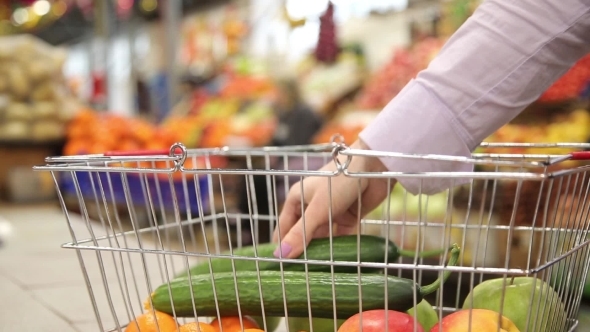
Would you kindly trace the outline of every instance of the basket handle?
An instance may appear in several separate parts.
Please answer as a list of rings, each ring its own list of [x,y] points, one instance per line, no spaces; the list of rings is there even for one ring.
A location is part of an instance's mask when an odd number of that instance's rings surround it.
[[[102,154],[106,157],[122,157],[145,156],[169,156],[170,150],[168,149],[153,149],[151,150],[142,150],[120,151],[109,151]],[[227,167],[228,162],[227,159],[221,156],[209,156],[207,157],[201,156],[196,158],[201,160],[208,159],[212,167],[224,168]],[[182,148],[175,148],[175,154],[182,155]]]
[[[143,150],[121,151],[109,151],[104,153],[103,155],[106,156],[120,156],[118,157],[125,156],[151,156],[162,155],[169,156],[169,149],[163,149],[159,150]],[[176,148],[175,150],[175,154],[182,154],[182,150],[180,148]]]
[[[590,151],[576,151],[578,152],[573,152],[570,154],[571,158],[571,160],[581,161],[590,160]]]

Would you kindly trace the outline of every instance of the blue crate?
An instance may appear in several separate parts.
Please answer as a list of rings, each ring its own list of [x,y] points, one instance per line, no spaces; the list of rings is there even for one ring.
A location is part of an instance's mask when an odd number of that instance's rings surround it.
[[[71,173],[64,173],[60,180],[60,188],[63,194],[77,196],[81,194],[87,202],[99,198],[99,204],[103,204],[102,199],[103,192],[108,204],[115,202],[121,204],[127,204],[128,199],[133,206],[149,204],[148,189],[151,197],[151,202],[158,210],[163,205],[164,209],[170,210],[175,208],[173,197],[176,196],[178,208],[181,212],[189,208],[195,214],[199,208],[199,203],[203,204],[204,212],[208,211],[209,193],[207,176],[198,177],[198,188],[201,200],[197,200],[197,188],[194,176],[187,176],[186,183],[186,194],[188,194],[188,207],[185,195],[183,180],[175,180],[171,183],[167,178],[156,178],[153,174],[144,175],[136,173],[96,172],[74,172],[75,180]],[[125,184],[129,193],[129,198],[125,196]],[[76,189],[76,180],[79,186],[80,194]]]

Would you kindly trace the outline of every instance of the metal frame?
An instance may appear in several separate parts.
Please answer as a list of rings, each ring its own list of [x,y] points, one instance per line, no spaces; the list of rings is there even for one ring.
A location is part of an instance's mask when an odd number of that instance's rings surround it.
[[[468,203],[462,207],[468,214],[456,223],[452,219],[456,187],[448,189],[447,211],[443,221],[428,220],[425,211],[412,219],[405,217],[407,210],[397,218],[366,218],[359,220],[362,227],[379,227],[389,238],[394,228],[404,233],[414,228],[420,238],[428,230],[437,231],[441,238],[451,241],[453,230],[462,231],[460,247],[470,246],[468,231],[486,235],[483,251],[484,262],[476,263],[479,247],[475,249],[473,263],[450,267],[443,264],[447,254],[438,263],[418,258],[395,263],[339,262],[307,259],[306,264],[316,264],[395,269],[401,275],[410,272],[418,283],[428,273],[436,275],[445,270],[453,271],[460,278],[468,278],[471,287],[483,280],[484,275],[507,276],[551,275],[559,266],[575,274],[575,278],[586,279],[588,264],[579,265],[580,260],[588,261],[590,253],[590,224],[586,222],[584,227],[574,227],[578,217],[588,222],[590,211],[590,169],[587,165],[551,172],[547,168],[565,161],[590,159],[590,153],[583,151],[566,155],[474,154],[470,158],[434,155],[416,155],[351,149],[336,137],[328,144],[287,147],[188,149],[181,144],[175,144],[167,151],[59,157],[48,157],[45,164],[33,168],[38,171],[50,171],[53,175],[59,198],[73,240],[62,247],[76,250],[101,331],[105,331],[104,308],[98,305],[95,286],[88,270],[86,252],[95,252],[103,287],[108,300],[108,312],[115,319],[116,331],[140,313],[133,310],[132,292],[139,294],[140,285],[146,284],[150,293],[153,287],[146,256],[157,256],[161,282],[171,281],[170,270],[174,257],[183,259],[185,268],[190,267],[189,259],[234,258],[230,243],[229,254],[221,250],[219,239],[224,235],[213,229],[214,247],[204,240],[204,250],[193,250],[188,247],[197,245],[194,227],[201,228],[201,238],[207,239],[205,228],[208,223],[228,225],[230,220],[249,222],[254,233],[259,223],[267,222],[273,225],[279,218],[278,180],[286,182],[285,195],[289,188],[289,179],[299,180],[309,177],[325,177],[329,188],[334,177],[341,175],[354,178],[381,178],[387,181],[397,178],[468,178]],[[122,178],[126,208],[131,220],[132,230],[125,230],[119,214],[114,209],[113,186],[110,180],[106,183],[91,181],[92,193],[85,195],[80,184],[75,181],[75,195],[81,208],[80,215],[89,231],[89,236],[81,236],[74,228],[71,214],[67,209],[59,178],[59,174],[86,174],[108,173]],[[488,166],[490,170],[474,172],[403,173],[399,172],[363,173],[349,171],[348,166],[354,157],[400,158],[442,160]],[[222,177],[230,175],[245,176],[250,202],[256,203],[252,176],[265,176],[268,192],[269,215],[259,215],[253,203],[248,214],[228,210]],[[196,181],[194,185],[200,205],[196,211],[188,207],[182,212],[174,188],[170,197],[164,197],[160,188],[154,192],[147,190],[149,177],[163,176],[162,185],[174,185],[173,175],[180,175],[186,200],[190,179],[207,179],[208,186],[204,191]],[[491,225],[492,209],[501,182],[516,183],[510,221]],[[516,218],[524,183],[541,183],[534,209],[534,225],[517,225]],[[507,232],[504,264],[493,266],[485,263],[493,232]],[[522,233],[522,239],[541,242],[535,253],[532,243],[526,251],[526,267],[509,266],[513,240]],[[581,285],[569,293],[564,285],[559,285],[557,292],[566,299],[570,332],[579,324],[575,318],[581,300]],[[457,310],[459,303],[459,293],[447,295],[444,301],[443,290],[438,290],[436,306],[440,315]],[[483,143],[484,147],[557,147],[585,150],[590,148],[590,144],[517,144]],[[127,179],[134,174],[141,178],[143,196],[147,198],[145,208],[135,206]],[[246,169],[212,168],[210,157],[246,158]],[[337,166],[335,171],[311,170],[305,165],[314,157],[325,163],[332,161]],[[203,193],[213,197],[215,190],[221,194],[222,205],[216,208],[211,197],[209,212],[206,208],[200,198]],[[477,203],[473,199],[479,190],[492,196],[489,211],[484,211],[485,202]],[[268,261],[295,263],[302,260],[239,256],[245,260]],[[128,315],[117,313],[114,297],[120,291]],[[138,209],[145,209],[150,221],[149,226],[140,227],[137,220]],[[116,282],[107,278],[109,270],[104,261],[110,257],[115,263],[113,270],[117,275]],[[186,168],[185,163],[188,158],[204,160],[204,168]],[[558,208],[568,193],[577,203],[562,211]],[[178,233],[180,248],[174,249],[166,239],[172,233]],[[92,221],[88,211],[91,206],[101,208],[98,223]],[[142,273],[133,270],[131,257],[141,256]],[[264,158],[265,169],[253,169],[252,158]],[[287,165],[294,158],[302,159],[305,166],[293,169]],[[145,234],[156,237],[154,248],[140,240]],[[420,212],[430,198],[419,196]],[[171,199],[171,207],[158,209],[164,199]],[[272,161],[283,161],[283,168],[271,169]],[[424,250],[425,241],[416,239],[416,250]],[[449,295],[456,296],[456,305],[449,305]],[[557,187],[556,202],[550,202],[550,196]],[[405,193],[402,200],[405,210],[409,195]],[[553,223],[566,218],[566,224],[558,226]],[[483,189],[474,184],[485,180]],[[95,229],[101,229],[106,234],[96,235]],[[470,214],[476,218],[475,222],[468,221]],[[134,278],[128,281],[127,269]],[[390,192],[384,202],[392,201]],[[137,239],[137,245],[129,244],[132,239]],[[548,190],[547,197],[543,197],[544,190]],[[156,167],[156,162],[167,167]],[[220,187],[212,188],[216,181]],[[389,205],[385,211],[390,215]]]

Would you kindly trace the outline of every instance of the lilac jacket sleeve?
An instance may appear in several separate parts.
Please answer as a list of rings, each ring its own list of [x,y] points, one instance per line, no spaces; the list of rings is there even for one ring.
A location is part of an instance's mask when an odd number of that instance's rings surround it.
[[[375,120],[358,137],[372,150],[417,154],[437,154],[467,157],[485,138],[510,121],[532,103],[578,60],[590,51],[590,0],[485,0],[474,13],[448,41],[431,64],[404,88],[382,111]],[[470,164],[400,158],[381,158],[388,170],[396,172],[454,171],[469,171],[473,169]],[[464,182],[460,180],[398,178],[399,183],[412,193],[432,194]]]

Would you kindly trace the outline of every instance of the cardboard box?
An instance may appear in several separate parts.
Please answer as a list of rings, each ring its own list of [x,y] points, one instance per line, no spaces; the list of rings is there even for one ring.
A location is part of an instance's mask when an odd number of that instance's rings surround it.
[[[33,171],[32,167],[38,165],[44,165],[46,157],[59,155],[62,148],[62,143],[37,144],[31,144],[19,142],[10,143],[8,142],[0,142],[0,199],[13,201],[17,200],[20,202],[47,199],[54,196],[47,194],[52,190],[55,194],[55,188],[50,174]]]

